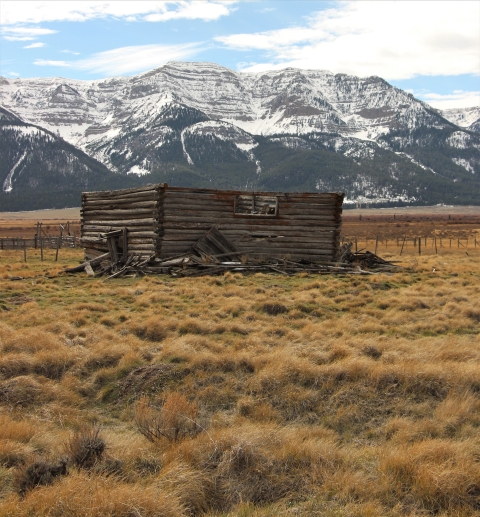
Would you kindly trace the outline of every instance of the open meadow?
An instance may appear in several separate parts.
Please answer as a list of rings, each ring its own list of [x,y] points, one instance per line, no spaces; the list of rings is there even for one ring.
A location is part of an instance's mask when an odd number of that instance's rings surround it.
[[[462,235],[463,244],[433,246],[432,236],[415,227],[410,236],[427,237],[420,256],[414,243],[407,244],[400,257],[401,233],[381,235],[378,254],[405,267],[395,274],[332,276],[227,273],[223,276],[179,279],[163,276],[109,280],[81,275],[65,275],[62,268],[82,261],[82,249],[63,249],[54,263],[55,250],[46,250],[43,263],[38,250],[28,250],[25,264],[23,250],[0,250],[0,516],[82,516],[89,517],[192,516],[320,516],[324,517],[479,516],[480,509],[480,248],[471,240],[479,226]],[[376,226],[368,235],[380,235]]]

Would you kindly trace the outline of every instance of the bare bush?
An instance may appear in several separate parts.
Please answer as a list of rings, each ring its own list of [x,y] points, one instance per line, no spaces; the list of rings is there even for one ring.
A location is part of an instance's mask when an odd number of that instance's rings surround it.
[[[70,458],[73,464],[79,467],[88,469],[93,467],[99,463],[103,458],[106,447],[106,442],[100,434],[99,428],[94,427],[89,429],[83,429],[74,433],[70,440],[66,445],[66,451]]]
[[[143,396],[135,405],[135,422],[140,433],[153,443],[159,441],[164,438],[173,443],[181,440],[185,437],[195,435],[199,427],[195,421],[198,411],[196,404],[188,401],[185,396],[177,392],[172,392],[166,395],[164,405],[160,408],[151,405],[147,397]]]
[[[52,484],[56,477],[67,475],[67,460],[62,460],[58,463],[51,463],[44,461],[37,461],[28,465],[25,465],[18,469],[15,474],[14,485],[18,494],[24,496],[30,490],[36,487],[36,486]]]

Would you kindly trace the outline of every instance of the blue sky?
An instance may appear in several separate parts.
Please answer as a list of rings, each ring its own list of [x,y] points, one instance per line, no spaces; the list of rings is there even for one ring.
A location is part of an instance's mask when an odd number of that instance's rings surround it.
[[[237,71],[254,72],[290,67],[320,69],[362,76],[377,75],[439,108],[478,106],[480,102],[480,1],[323,1],[281,0],[259,1],[186,0],[178,1],[16,1],[2,0],[0,4],[0,74],[8,79],[59,76],[78,79],[94,79],[122,75],[132,75],[161,66],[169,61],[211,61]]]

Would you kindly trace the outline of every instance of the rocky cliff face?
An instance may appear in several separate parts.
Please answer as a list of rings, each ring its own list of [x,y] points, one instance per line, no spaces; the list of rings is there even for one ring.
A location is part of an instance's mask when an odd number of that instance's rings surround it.
[[[480,136],[476,134],[479,109],[439,112],[378,77],[361,78],[324,71],[290,69],[254,74],[239,73],[211,63],[174,63],[138,76],[85,82],[55,78],[49,79],[3,80],[0,92],[0,103],[26,121],[46,128],[87,153],[117,173],[136,175],[143,181],[167,180],[176,184],[245,188],[318,189],[346,190],[348,202],[385,201],[426,202],[473,202],[472,185],[477,185],[480,174]],[[285,164],[274,158],[287,153],[298,172],[285,170]],[[296,176],[298,181],[285,180]]]

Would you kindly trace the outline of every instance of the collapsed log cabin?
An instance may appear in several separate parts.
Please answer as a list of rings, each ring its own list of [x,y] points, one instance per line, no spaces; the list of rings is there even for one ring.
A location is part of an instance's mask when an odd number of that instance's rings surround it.
[[[203,247],[211,245],[212,249],[225,249],[225,244],[234,243],[237,256],[242,255],[259,258],[290,258],[294,260],[306,259],[311,262],[327,262],[337,259],[339,247],[343,193],[299,193],[253,192],[171,187],[166,184],[158,184],[124,190],[83,193],[81,210],[82,238],[86,260],[92,260],[108,252],[113,260],[118,255],[126,260],[127,256],[153,256],[164,259],[188,253],[201,241]],[[215,245],[215,239],[226,237],[227,243]],[[210,230],[210,240],[205,244],[205,236]],[[214,235],[212,229],[218,230]]]

